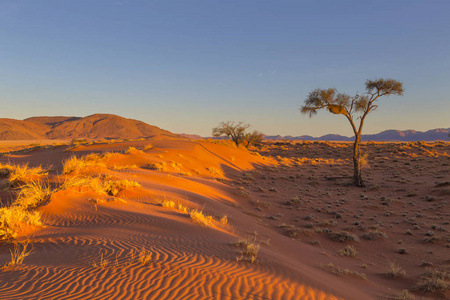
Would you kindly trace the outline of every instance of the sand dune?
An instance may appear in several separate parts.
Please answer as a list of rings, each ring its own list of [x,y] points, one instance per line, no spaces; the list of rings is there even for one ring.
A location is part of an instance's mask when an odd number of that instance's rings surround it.
[[[384,227],[389,239],[353,243],[360,253],[357,259],[338,256],[335,251],[347,244],[333,242],[323,233],[298,229],[299,236],[289,236],[286,231],[301,228],[304,217],[314,213],[318,218],[323,213],[316,210],[336,201],[328,196],[339,191],[356,203],[349,205],[342,203],[344,220],[362,205],[368,210],[383,211],[369,203],[360,203],[361,189],[332,184],[317,173],[330,174],[329,167],[335,175],[345,171],[350,162],[331,158],[348,146],[337,147],[320,144],[269,146],[259,151],[266,157],[233,146],[226,142],[196,142],[159,138],[154,140],[114,143],[97,143],[69,148],[62,146],[51,149],[37,149],[22,155],[18,154],[0,157],[1,162],[11,161],[52,164],[55,170],[48,175],[48,180],[56,184],[77,176],[106,176],[115,180],[126,180],[138,182],[140,187],[124,189],[115,196],[99,193],[80,187],[67,188],[54,193],[48,203],[39,208],[46,226],[18,239],[28,238],[34,247],[34,252],[20,265],[11,266],[0,272],[0,299],[304,299],[374,299],[383,296],[392,297],[405,287],[411,286],[416,275],[396,282],[382,278],[380,271],[390,256],[399,262],[398,254],[386,252],[386,248],[395,249],[396,235]],[[117,152],[102,158],[104,164],[62,175],[63,161],[73,155],[81,156],[91,153],[103,154],[107,151]],[[239,248],[234,243],[245,237],[261,247],[255,263],[237,260]],[[160,205],[165,201],[172,201],[190,209],[197,209],[216,220],[210,227],[195,223],[183,210]],[[336,266],[366,273],[367,281],[350,276],[337,276],[320,267],[331,262]],[[414,266],[421,254],[415,252],[404,238],[411,266],[405,267],[412,275],[418,267]],[[434,256],[425,258],[438,263],[445,255],[439,243],[433,245]],[[0,245],[0,262],[7,262],[12,244]],[[297,207],[284,204],[295,195],[302,195],[303,204]],[[333,230],[348,230],[352,223],[340,222]],[[395,217],[402,207],[394,204],[390,209]],[[220,224],[219,219],[226,214],[228,224]],[[367,213],[362,219],[368,224],[371,214]],[[301,152],[302,164],[294,156]],[[449,156],[437,155],[441,162]],[[388,188],[389,194],[399,188]],[[317,157],[319,148],[326,149]],[[381,252],[373,252],[375,244]],[[445,153],[441,147],[436,153]],[[316,203],[307,201],[316,197]],[[442,213],[448,214],[448,205]],[[363,263],[369,266],[362,270]]]

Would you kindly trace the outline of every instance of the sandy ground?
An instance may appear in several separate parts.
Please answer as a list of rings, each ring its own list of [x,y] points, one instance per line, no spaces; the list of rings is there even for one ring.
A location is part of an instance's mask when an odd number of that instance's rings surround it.
[[[157,138],[150,141],[117,142],[75,146],[35,147],[30,151],[14,152],[0,157],[0,162],[27,163],[31,166],[41,165],[51,169],[47,179],[54,184],[72,175],[61,175],[64,160],[73,155],[81,156],[91,153],[118,152],[108,166],[86,170],[91,175],[103,175],[138,182],[141,187],[126,189],[114,197],[85,190],[62,190],[53,194],[49,203],[39,208],[43,216],[45,227],[22,236],[18,240],[29,239],[35,250],[23,263],[0,271],[0,299],[396,299],[402,290],[408,289],[417,299],[450,298],[450,293],[424,293],[416,288],[419,277],[429,266],[444,271],[450,271],[450,211],[448,202],[450,195],[450,143],[369,143],[364,146],[367,156],[367,166],[363,174],[367,184],[364,189],[349,185],[352,168],[350,159],[351,144],[319,142],[271,143],[256,152],[236,148],[225,142],[203,142]],[[188,215],[179,209],[160,206],[163,201],[173,201],[191,209],[197,209],[217,220],[211,227],[194,223]],[[236,243],[242,237],[261,247],[254,263],[243,260]],[[4,242],[0,247],[0,263],[9,262],[12,243]],[[405,271],[405,276],[390,278],[385,275],[391,262]],[[2,191],[0,196],[4,204],[15,198],[13,191]],[[342,255],[342,250],[349,245],[357,252],[354,257]],[[143,264],[136,258],[143,250],[150,259]],[[229,223],[220,225],[219,220],[226,215]],[[103,260],[109,264],[99,267]]]

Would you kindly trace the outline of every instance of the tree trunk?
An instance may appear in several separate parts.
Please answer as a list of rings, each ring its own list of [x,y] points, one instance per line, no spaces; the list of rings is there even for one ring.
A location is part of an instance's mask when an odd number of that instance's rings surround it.
[[[361,168],[361,159],[360,161],[361,155],[360,144],[361,138],[360,134],[356,134],[355,136],[355,140],[353,150],[353,156],[354,170],[353,181],[354,185],[360,187],[364,187],[365,185],[362,179]]]

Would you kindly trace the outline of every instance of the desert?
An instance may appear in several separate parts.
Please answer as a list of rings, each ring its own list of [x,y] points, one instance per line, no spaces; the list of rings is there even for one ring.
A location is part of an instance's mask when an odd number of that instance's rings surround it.
[[[450,0],[369,1],[177,0],[0,0],[0,300],[372,300],[450,299],[450,71]]]
[[[449,183],[450,142],[363,142],[362,147],[368,155],[363,171],[367,183],[364,188],[351,185],[352,164],[350,157],[352,143],[319,141],[264,141],[257,147],[238,147],[229,140],[192,140],[172,134],[158,134],[150,137],[125,140],[43,140],[39,143],[2,141],[1,169],[2,179],[2,206],[0,259],[2,263],[0,299],[325,299],[428,299],[449,297],[448,279],[450,236]],[[7,218],[7,209],[19,209],[29,216]]]

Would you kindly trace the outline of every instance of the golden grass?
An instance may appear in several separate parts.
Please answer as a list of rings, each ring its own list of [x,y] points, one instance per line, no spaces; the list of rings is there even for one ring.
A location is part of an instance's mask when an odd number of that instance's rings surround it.
[[[26,241],[21,242],[17,243],[14,243],[14,247],[12,251],[10,248],[11,260],[11,261],[4,265],[3,268],[4,269],[15,265],[22,264],[25,257],[26,257],[33,253],[33,246],[28,240]],[[29,245],[31,245],[31,249],[27,249]]]
[[[224,174],[221,168],[211,167],[207,168],[207,169],[214,177],[223,178],[224,176]]]
[[[140,187],[140,184],[134,181],[130,181],[125,179],[126,180],[108,180],[104,182],[103,183],[103,188],[104,192],[110,195],[115,197],[123,190],[130,188]]]
[[[149,165],[148,167],[149,169],[154,170],[161,172],[166,172],[168,171],[167,164],[164,162],[160,163],[154,163]]]
[[[72,156],[64,161],[63,166],[63,174],[68,174],[74,172],[79,173],[83,173],[87,167],[106,167],[106,165],[102,156],[97,154],[89,154],[89,155],[82,157],[79,158],[75,156]]]
[[[104,192],[103,183],[103,179],[99,176],[93,177],[89,176],[85,176],[75,175],[77,176],[70,177],[66,177],[61,187],[61,189],[66,189],[74,187],[85,188],[87,188],[99,194],[105,193]]]
[[[171,200],[164,197],[159,203],[162,207],[167,208],[175,209],[179,211],[184,214],[188,215],[192,221],[201,225],[209,227],[220,226],[222,227],[228,225],[228,220],[226,215],[222,216],[220,220],[216,221],[212,216],[205,215],[202,211],[195,209],[190,209],[182,204],[176,201]]]
[[[126,152],[126,154],[142,154],[145,153],[141,150],[137,149],[134,147],[129,147]]]
[[[193,211],[192,209],[189,213],[190,218],[196,223],[200,224],[204,226],[213,227],[214,223],[214,220],[212,216],[208,216],[202,213],[204,212],[195,209]]]
[[[16,206],[6,208],[0,208],[0,240],[10,239],[17,237],[18,233],[28,225],[35,226],[41,226],[42,224],[40,220],[41,214],[36,211],[25,211],[20,207]]]
[[[39,206],[49,200],[53,192],[48,182],[32,181],[20,187],[20,191],[19,191],[16,199],[13,203],[13,205],[19,206],[25,210],[33,209]]]
[[[140,187],[139,183],[132,181],[126,180],[115,180],[107,179],[111,177],[99,176],[92,177],[90,176],[81,176],[77,175],[79,176],[67,177],[62,185],[62,189],[67,189],[72,187],[87,188],[99,194],[107,194],[115,197],[123,190],[129,188]]]
[[[7,187],[18,186],[18,185],[32,181],[43,175],[47,175],[45,174],[49,173],[40,166],[36,167],[28,167],[28,164],[19,165],[13,164],[0,164],[0,168],[1,170],[0,177],[7,177],[8,179]]]

